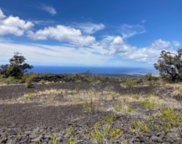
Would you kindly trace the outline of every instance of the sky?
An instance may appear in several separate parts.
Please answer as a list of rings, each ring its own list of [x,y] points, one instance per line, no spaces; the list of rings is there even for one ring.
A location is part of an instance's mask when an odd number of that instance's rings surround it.
[[[54,66],[83,66],[106,67],[152,67],[159,57],[162,50],[174,52],[181,48],[182,38],[182,19],[181,15],[182,11],[182,0],[122,0],[38,0],[0,0],[0,64],[6,64],[15,52],[19,52],[26,57],[27,61],[33,65]]]

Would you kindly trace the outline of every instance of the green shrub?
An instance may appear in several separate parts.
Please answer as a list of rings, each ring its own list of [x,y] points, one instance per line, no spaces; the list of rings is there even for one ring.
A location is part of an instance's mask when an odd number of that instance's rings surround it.
[[[98,144],[103,144],[103,143],[106,138],[107,135],[108,137],[111,126],[107,124],[106,125],[102,125],[98,122],[99,123],[95,123],[94,127],[94,131],[95,132],[91,133],[91,138],[95,139],[97,143]]]
[[[160,82],[159,79],[160,81],[159,77],[155,76],[154,76],[151,74],[146,74],[145,77],[147,83],[152,86],[159,85],[160,83]]]
[[[118,104],[117,103],[114,107],[114,110],[117,112],[121,112],[122,110],[120,105]]]
[[[116,138],[118,138],[122,136],[123,134],[123,130],[121,129],[115,128],[117,129],[111,129],[111,131],[109,135],[111,139]]]
[[[5,79],[5,83],[10,84],[15,84],[20,82],[20,80],[15,78],[16,77],[9,76],[11,77],[9,77]]]
[[[123,84],[127,87],[132,87],[136,86],[138,81],[135,79],[129,78],[125,78],[123,82]]]
[[[53,135],[51,138],[51,144],[58,144],[59,143],[57,137],[58,136]]]
[[[153,75],[149,73],[150,74],[146,74],[145,76],[146,80],[151,81],[155,81],[159,80],[159,77],[155,76],[153,76]]]
[[[168,81],[171,82],[177,82],[182,81],[182,49],[179,49],[176,54],[174,53],[168,52],[164,50],[162,51],[161,52],[159,60],[154,65],[155,69],[159,71],[160,75],[163,79]]]
[[[163,122],[165,126],[165,131],[169,131],[174,127],[175,127],[179,126],[182,122],[182,116],[175,111],[174,109],[168,108],[163,108],[161,111],[161,119]]]
[[[29,75],[28,76],[25,81],[26,81],[26,87],[29,88],[34,88],[33,80],[35,77],[35,75],[33,74]]]
[[[138,134],[141,132],[147,133],[151,131],[149,124],[148,124],[145,122],[141,120],[139,120],[135,122],[132,124],[132,129]]]
[[[26,58],[19,53],[15,53],[13,57],[9,60],[9,64],[4,65],[0,66],[0,74],[1,74],[5,77],[15,77],[17,79],[21,79],[22,77],[27,71],[28,70],[32,68],[32,66],[27,63],[25,63]]]
[[[84,111],[90,114],[94,113],[95,109],[94,104],[91,98],[90,102],[87,102],[83,105]]]
[[[4,79],[2,75],[0,75],[0,83],[4,83]]]
[[[114,106],[114,110],[117,112],[120,112],[126,114],[133,112],[134,110],[132,107],[128,106],[126,106],[122,108],[121,107],[119,104],[117,104]]]
[[[114,113],[112,113],[112,115],[106,119],[106,121],[108,124],[112,124],[116,119],[116,114]]]
[[[73,136],[73,131],[74,131],[73,127],[70,127],[68,130],[68,135],[69,139],[68,140],[68,144],[77,144],[78,142],[77,143],[77,138]]]
[[[146,109],[151,110],[155,108],[156,106],[156,104],[152,102],[147,99],[143,101],[142,104]]]

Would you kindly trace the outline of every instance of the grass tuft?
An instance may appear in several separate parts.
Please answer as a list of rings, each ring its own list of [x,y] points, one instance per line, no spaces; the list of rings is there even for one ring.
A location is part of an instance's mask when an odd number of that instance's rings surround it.
[[[143,101],[142,100],[142,104],[146,109],[150,110],[153,110],[156,106],[156,104],[152,102],[147,99]]]
[[[168,108],[163,108],[161,111],[161,118],[165,125],[165,131],[170,131],[172,128],[177,127],[181,124],[182,120],[182,116],[175,111],[174,109]]]
[[[141,132],[147,133],[151,131],[150,126],[145,122],[143,121],[139,121],[139,120],[135,122],[134,122],[132,126],[132,129],[138,134]]]

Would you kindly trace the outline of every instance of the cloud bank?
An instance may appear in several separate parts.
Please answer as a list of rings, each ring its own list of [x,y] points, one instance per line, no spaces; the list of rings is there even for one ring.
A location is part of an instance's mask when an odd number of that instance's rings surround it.
[[[11,34],[17,36],[21,36],[27,31],[31,29],[34,25],[32,22],[23,20],[16,16],[17,17],[11,16],[6,17],[0,8],[0,35],[6,35]]]
[[[5,62],[14,52],[19,52],[25,55],[33,64],[44,65],[73,65],[112,66],[127,66],[132,63],[147,63],[152,64],[158,59],[159,55],[162,50],[166,50],[174,52],[177,49],[181,47],[181,43],[177,41],[167,41],[160,38],[152,42],[150,45],[141,47],[135,46],[128,43],[127,39],[128,39],[139,34],[142,34],[146,32],[145,28],[141,25],[122,25],[119,30],[121,34],[117,35],[102,35],[100,39],[98,39],[96,33],[99,31],[104,30],[106,26],[100,22],[100,24],[88,22],[79,24],[71,25],[66,25],[60,24],[53,26],[45,26],[38,29],[35,28],[38,23],[36,24],[30,21],[24,20],[16,16],[6,16],[0,8],[0,57],[1,63]],[[15,40],[15,42],[7,40],[2,36],[7,35],[13,35],[18,37],[22,36],[22,37],[27,39],[31,42],[28,44],[17,44]],[[59,43],[53,44],[49,44],[45,45],[38,43],[42,41],[56,41]]]
[[[39,30],[35,32],[30,31],[29,33],[29,37],[35,40],[46,40],[51,39],[60,41],[65,42],[67,42],[79,45],[87,45],[91,44],[95,42],[95,38],[93,36],[85,35],[82,34],[81,30],[73,28],[69,26],[59,25],[58,25],[54,27],[47,27],[43,29]]]

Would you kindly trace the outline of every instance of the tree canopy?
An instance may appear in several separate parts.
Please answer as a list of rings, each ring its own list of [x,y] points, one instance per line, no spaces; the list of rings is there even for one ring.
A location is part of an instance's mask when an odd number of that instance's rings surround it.
[[[29,63],[24,62],[26,61],[26,58],[22,55],[19,53],[15,53],[13,57],[9,60],[9,64],[7,64],[0,66],[0,74],[1,74],[5,77],[9,77],[11,76],[17,78],[21,78],[27,71],[28,70],[32,68],[33,68],[33,66],[28,64]]]
[[[174,82],[182,81],[182,49],[178,50],[176,54],[174,53],[169,52],[165,51],[162,51],[159,59],[154,65],[154,66],[159,72],[162,78],[169,81]]]

